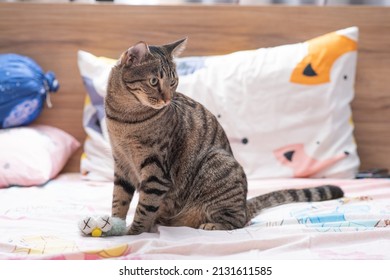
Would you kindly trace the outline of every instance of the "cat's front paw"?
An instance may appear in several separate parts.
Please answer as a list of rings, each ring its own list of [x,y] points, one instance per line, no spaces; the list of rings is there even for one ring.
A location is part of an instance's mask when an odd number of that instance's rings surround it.
[[[152,232],[151,229],[146,228],[138,226],[134,226],[133,224],[127,228],[127,235],[138,235],[145,232]]]
[[[212,223],[204,223],[199,226],[199,229],[206,230],[230,230],[234,229],[230,224]]]
[[[127,230],[127,235],[138,235],[144,232],[143,230],[137,229],[132,227],[128,227]]]
[[[215,224],[211,223],[204,223],[206,224],[201,224],[199,227],[199,229],[206,230],[215,230],[217,229]]]

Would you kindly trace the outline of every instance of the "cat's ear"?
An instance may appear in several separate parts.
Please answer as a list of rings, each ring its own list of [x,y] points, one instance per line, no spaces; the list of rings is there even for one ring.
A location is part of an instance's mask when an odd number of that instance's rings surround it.
[[[169,54],[170,52],[172,56],[175,57],[179,56],[184,50],[186,46],[187,42],[187,38],[183,38],[183,39],[176,41],[167,45],[164,45],[164,46],[167,50]]]
[[[128,66],[135,64],[140,64],[149,52],[149,48],[147,44],[145,42],[141,41],[131,47],[121,55],[120,62],[120,64],[124,64]]]

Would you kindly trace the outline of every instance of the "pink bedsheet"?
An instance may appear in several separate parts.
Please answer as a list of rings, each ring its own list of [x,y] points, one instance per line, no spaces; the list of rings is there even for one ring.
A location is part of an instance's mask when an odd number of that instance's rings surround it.
[[[317,203],[304,203],[285,205],[265,210],[253,220],[247,228],[231,231],[206,231],[182,227],[159,227],[158,233],[145,233],[138,236],[126,236],[103,238],[84,237],[79,233],[77,222],[84,217],[110,214],[112,187],[110,183],[103,183],[82,181],[77,174],[64,174],[42,187],[20,188],[14,187],[0,190],[0,259],[104,259],[108,258],[123,259],[390,259],[390,180],[383,179],[361,180],[298,179],[249,181],[249,197],[282,188],[295,188],[327,184],[339,184],[344,190],[347,196],[342,199]],[[133,212],[135,203],[131,205]]]

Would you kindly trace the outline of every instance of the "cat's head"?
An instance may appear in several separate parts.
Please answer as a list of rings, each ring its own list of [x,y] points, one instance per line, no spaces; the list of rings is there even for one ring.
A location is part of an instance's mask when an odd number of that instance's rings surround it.
[[[184,50],[187,40],[186,38],[166,45],[156,46],[150,46],[146,43],[141,41],[128,49],[122,54],[115,67],[120,76],[126,91],[136,97],[135,101],[152,108],[157,109],[161,109],[169,104],[176,90],[178,83],[178,77],[173,59],[177,56]]]

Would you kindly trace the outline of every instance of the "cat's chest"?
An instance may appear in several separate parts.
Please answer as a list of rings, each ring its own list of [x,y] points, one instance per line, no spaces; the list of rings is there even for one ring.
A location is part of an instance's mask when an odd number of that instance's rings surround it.
[[[149,157],[158,158],[159,162],[164,165],[167,161],[168,155],[167,150],[168,144],[161,140],[162,138],[158,136],[158,133],[151,133],[146,130],[144,131],[134,131],[124,128],[117,134],[111,134],[111,145],[115,159],[121,163],[121,165],[134,172],[140,177],[143,170],[142,167]]]
[[[139,172],[143,161],[152,155],[156,155],[160,156],[161,152],[157,149],[150,145],[146,145],[145,142],[150,141],[155,141],[152,139],[144,139],[143,137],[139,137],[135,135],[129,135],[131,136],[121,138],[116,141],[115,149],[117,154],[120,154],[122,160],[126,162],[135,166]]]

